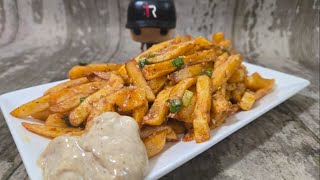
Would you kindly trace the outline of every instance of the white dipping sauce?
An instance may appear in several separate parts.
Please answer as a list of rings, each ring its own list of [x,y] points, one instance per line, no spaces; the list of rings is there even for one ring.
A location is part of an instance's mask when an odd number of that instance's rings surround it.
[[[119,114],[112,112],[107,112],[94,119],[94,123],[88,132],[79,137],[73,136],[61,136],[56,138],[51,141],[39,159],[43,172],[44,179],[52,180],[61,179],[102,179],[143,179],[148,163],[148,157],[143,143],[140,138],[138,125],[133,118],[126,116],[120,116]]]

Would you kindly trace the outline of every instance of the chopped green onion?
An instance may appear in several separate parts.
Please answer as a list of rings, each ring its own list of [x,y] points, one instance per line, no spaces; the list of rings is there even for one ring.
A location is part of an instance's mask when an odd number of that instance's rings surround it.
[[[188,106],[190,103],[193,96],[193,92],[188,90],[186,90],[183,96],[182,102],[183,100],[183,106]]]
[[[212,68],[209,68],[205,70],[204,73],[205,74],[209,76],[210,78],[212,75]]]
[[[173,113],[179,112],[183,104],[182,100],[180,99],[171,99],[173,100],[169,100],[169,104],[170,112]]]
[[[176,58],[172,60],[172,64],[175,66],[179,69],[184,65],[184,62],[182,58]]]
[[[69,119],[69,115],[67,114],[66,114],[62,116],[62,118],[65,122],[68,127],[71,127],[72,126]]]
[[[81,97],[80,99],[80,103],[84,101],[85,99],[85,97]]]
[[[145,58],[146,59],[141,59],[138,63],[140,69],[142,69],[144,66],[149,64],[148,60]]]
[[[156,56],[153,54],[149,54],[146,58],[146,59],[153,58]]]

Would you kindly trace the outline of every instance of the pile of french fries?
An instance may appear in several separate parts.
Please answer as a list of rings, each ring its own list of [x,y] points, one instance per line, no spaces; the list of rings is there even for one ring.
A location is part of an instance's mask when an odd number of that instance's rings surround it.
[[[44,121],[44,124],[21,123],[27,130],[46,137],[53,138],[66,134],[79,135],[90,128],[93,119],[104,112],[118,112],[119,114],[132,116],[140,126],[140,135],[146,147],[149,158],[156,155],[163,149],[167,141],[179,141],[178,135],[183,134],[182,141],[189,141],[194,140],[199,143],[209,140],[210,136],[210,130],[219,127],[224,122],[226,118],[239,110],[250,110],[256,101],[272,90],[276,81],[272,79],[265,79],[256,72],[249,76],[245,67],[242,63],[242,56],[232,49],[230,40],[224,38],[224,34],[220,32],[212,35],[212,41],[202,37],[194,38],[190,36],[178,36],[171,40],[154,45],[150,48],[125,64],[92,64],[81,66],[74,66],[69,72],[70,80],[57,85],[47,90],[44,95],[13,110],[11,114],[18,118],[32,117]]]

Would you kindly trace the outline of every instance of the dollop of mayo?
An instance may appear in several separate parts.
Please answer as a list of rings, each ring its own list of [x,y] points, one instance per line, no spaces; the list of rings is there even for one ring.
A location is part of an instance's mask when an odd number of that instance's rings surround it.
[[[111,112],[106,112],[93,120],[93,124],[89,131],[78,137],[74,136],[61,136],[54,139],[50,142],[45,150],[40,157],[39,162],[42,168],[44,178],[49,180],[54,179],[95,179],[99,180],[106,179],[143,179],[145,173],[148,165],[148,157],[144,145],[139,136],[139,128],[134,119],[128,116],[121,116],[117,113]]]

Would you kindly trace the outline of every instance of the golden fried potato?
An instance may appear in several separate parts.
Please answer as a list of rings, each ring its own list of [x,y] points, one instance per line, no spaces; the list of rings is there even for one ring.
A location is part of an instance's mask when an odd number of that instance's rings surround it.
[[[244,83],[236,83],[235,86],[236,84],[236,89],[232,91],[231,92],[231,97],[234,102],[235,100],[235,104],[236,103],[240,102],[243,95],[246,91],[247,89]]]
[[[245,79],[247,75],[247,71],[245,67],[246,66],[241,65],[228,80],[229,83],[239,83],[244,82]]]
[[[273,86],[275,82],[275,80],[273,79],[268,79],[261,77],[262,76],[258,73],[256,72],[252,74],[252,75],[245,78],[245,84],[247,88],[253,91],[258,91],[256,90],[262,89],[269,86]]]
[[[222,32],[218,32],[213,34],[212,35],[212,42],[218,44],[224,40],[224,33]]]
[[[155,96],[152,90],[148,85],[144,77],[137,64],[133,59],[126,64],[126,69],[128,73],[129,77],[131,77],[133,84],[145,90],[148,101],[153,101],[155,100]]]
[[[173,45],[189,41],[193,39],[190,35],[186,35],[184,36],[177,36],[173,39],[169,40],[156,44],[155,44],[145,51],[143,52],[135,58],[136,63],[137,62],[141,59],[145,58],[151,55],[158,54],[160,54],[163,49],[164,49],[172,45]]]
[[[145,79],[150,80],[161,77],[165,76],[176,70],[177,68],[172,62],[172,60],[168,61],[167,61],[155,64],[148,65],[144,66],[144,68],[142,70],[143,76],[144,74]]]
[[[144,103],[145,103],[146,95],[146,93],[144,89],[136,87],[125,87],[123,88],[112,95],[113,96],[109,98],[112,99],[114,99],[114,103],[118,106],[118,110],[123,112],[130,111],[140,106]]]
[[[149,80],[163,76],[167,75],[184,66],[185,65],[189,66],[192,65],[207,62],[212,62],[216,59],[216,55],[215,50],[211,49],[210,50],[206,50],[198,52],[193,53],[193,54],[166,61],[160,63],[148,65],[144,66],[143,70],[142,70],[144,77],[148,80]]]
[[[10,112],[11,115],[18,118],[24,118],[37,113],[45,110],[49,108],[49,105],[50,95],[47,95],[40,97],[32,101],[26,103],[22,105]]]
[[[124,80],[125,84],[131,84],[131,80],[127,72],[126,67],[127,66],[123,65],[118,69],[118,71],[120,75]]]
[[[83,122],[84,122],[89,115],[91,110],[92,110],[92,104],[102,98],[108,96],[106,95],[112,94],[123,87],[123,82],[122,78],[118,76],[113,74],[109,80],[107,85],[102,88],[98,91],[84,99],[84,101],[77,107],[72,111],[71,112],[69,116],[70,122],[73,126],[78,126]]]
[[[79,95],[79,94],[84,96],[85,97],[97,91],[106,85],[108,83],[105,81],[99,81],[97,82],[92,82],[84,84],[74,87],[69,88],[53,93],[50,94],[50,99],[49,103],[51,106],[58,103],[66,100],[67,101],[69,100],[67,99],[72,99],[73,96]]]
[[[221,113],[216,113],[213,111],[211,111],[211,120],[210,129],[213,129],[219,127],[225,122],[226,118],[237,112],[239,110],[239,106],[235,104],[231,106],[232,107],[228,109],[228,110]]]
[[[246,91],[248,92],[245,92],[239,103],[239,107],[243,110],[250,110],[255,102],[256,100],[255,94],[252,92]]]
[[[212,98],[212,111],[213,109],[214,113],[219,114],[224,112],[231,108],[232,105],[230,101],[227,100],[225,95],[226,92],[224,88],[221,88],[215,92]]]
[[[229,56],[228,53],[224,53],[219,56],[218,57],[214,64],[214,69],[215,69],[222,64],[227,61]]]
[[[92,123],[91,121],[96,117],[100,115],[105,112],[114,112],[115,110],[114,106],[114,102],[112,102],[108,101],[111,95],[104,97],[93,103],[91,111],[87,119],[85,128],[88,129],[91,127]]]
[[[150,125],[160,125],[166,120],[166,116],[168,115],[169,108],[167,104],[167,101],[169,98],[170,93],[172,88],[168,88],[161,91],[160,91],[151,107],[144,118],[143,119],[143,124]]]
[[[135,119],[139,126],[140,128],[142,125],[143,117],[145,116],[149,108],[148,102],[146,99],[143,104],[140,106],[134,109],[133,108],[132,117]]]
[[[115,71],[119,69],[122,65],[120,64],[113,64],[109,63],[111,64],[91,64],[84,66],[76,66],[72,67],[70,71],[69,72],[69,78],[72,79],[70,80],[75,79],[88,76],[89,75],[94,72],[102,72]]]
[[[212,63],[200,63],[202,64],[198,64],[186,67],[178,71],[176,71],[170,74],[169,79],[174,82],[177,83],[187,78],[194,77],[202,74],[207,70],[212,68],[213,67]]]
[[[211,101],[212,85],[211,79],[206,75],[202,75],[197,78],[197,83],[196,87],[197,95],[197,99],[193,114],[192,113],[193,120],[194,136],[197,143],[200,143],[206,141],[210,138],[210,130],[209,126],[210,116]]]
[[[242,61],[241,55],[237,54],[239,55],[234,55],[229,57],[227,61],[218,66],[213,70],[211,78],[212,79],[212,83],[213,91],[217,90],[220,86],[224,84],[230,78],[240,65]]]
[[[161,76],[163,77],[156,78],[151,80],[147,82],[149,87],[150,87],[155,95],[158,94],[159,91],[162,90],[166,83],[167,83],[168,79],[166,76]]]
[[[143,138],[144,145],[145,145],[148,157],[150,158],[156,155],[161,152],[165,145],[167,133],[167,129],[165,129],[163,130],[158,132],[144,139]]]
[[[69,120],[64,118],[68,118],[68,115],[63,113],[54,113],[49,116],[45,122],[46,127],[47,126],[60,127],[65,128],[69,127],[67,123],[68,123],[70,122],[65,122]]]
[[[194,131],[195,130],[191,129],[187,132],[187,135],[186,133],[182,139],[182,141],[186,142],[193,141],[195,137]]]
[[[157,133],[158,132],[163,130],[167,130],[167,134],[166,139],[168,141],[177,141],[178,139],[178,137],[176,133],[172,128],[171,126],[165,125],[161,125],[159,126],[144,126],[140,131],[140,136],[143,140],[144,139],[152,135]]]
[[[212,62],[216,60],[217,58],[217,57],[216,53],[214,49],[208,49],[210,50],[205,50],[193,53],[193,54],[186,56],[183,57],[184,64],[186,64],[188,66],[201,63],[208,62]]]
[[[91,94],[96,91],[100,88],[104,86],[105,86],[106,82],[91,82],[93,83],[88,83],[73,87],[65,89],[62,90],[57,92],[53,92],[49,94],[36,99],[20,106],[11,112],[11,115],[16,116],[14,117],[24,118],[28,116],[33,115],[44,110],[49,108],[50,104],[54,104],[65,100],[77,94],[78,93],[86,93]]]
[[[170,46],[164,49],[163,48],[163,53],[159,54],[157,54],[153,57],[148,59],[148,62],[153,64],[154,63],[158,63],[166,61],[170,59],[172,59],[184,54],[190,50],[195,46],[195,43],[192,41],[188,41],[186,42]]]
[[[183,122],[178,121],[173,119],[171,119],[167,122],[167,126],[171,127],[173,131],[177,134],[180,134],[185,133],[186,129]]]
[[[83,77],[81,78],[80,78],[64,82],[55,86],[50,88],[44,92],[45,95],[50,94],[54,92],[57,92],[62,90],[65,89],[80,85],[84,84],[89,82],[88,78],[84,77]]]
[[[70,111],[79,105],[89,94],[76,94],[78,95],[71,96],[71,97],[60,102],[58,102],[50,106],[50,108],[49,108],[51,112],[59,113],[64,112],[68,112]]]
[[[169,99],[171,100],[176,99],[181,99],[181,101],[186,90],[190,88],[192,86],[197,82],[197,78],[188,78],[186,79],[185,79],[181,81],[177,84],[175,85],[171,91]]]
[[[255,96],[256,100],[260,99],[261,98],[270,92],[274,87],[274,83],[275,82],[271,83],[267,86],[263,88],[258,90],[255,92]]]
[[[68,134],[75,135],[81,135],[83,132],[83,130],[79,128],[75,128],[69,127],[65,128],[59,127],[50,126],[38,124],[34,124],[23,122],[22,125],[28,130],[39,135],[50,138],[54,138],[60,136]]]
[[[45,110],[32,114],[31,117],[32,117],[39,120],[45,121],[48,117],[49,115],[53,113],[53,111],[52,113],[49,109],[45,109]]]
[[[183,105],[178,113],[177,111],[177,114],[173,117],[181,121],[183,121],[187,123],[193,123],[192,113],[193,113],[196,103],[197,99],[197,95],[198,94],[194,93],[189,104],[190,105],[184,106]]]

